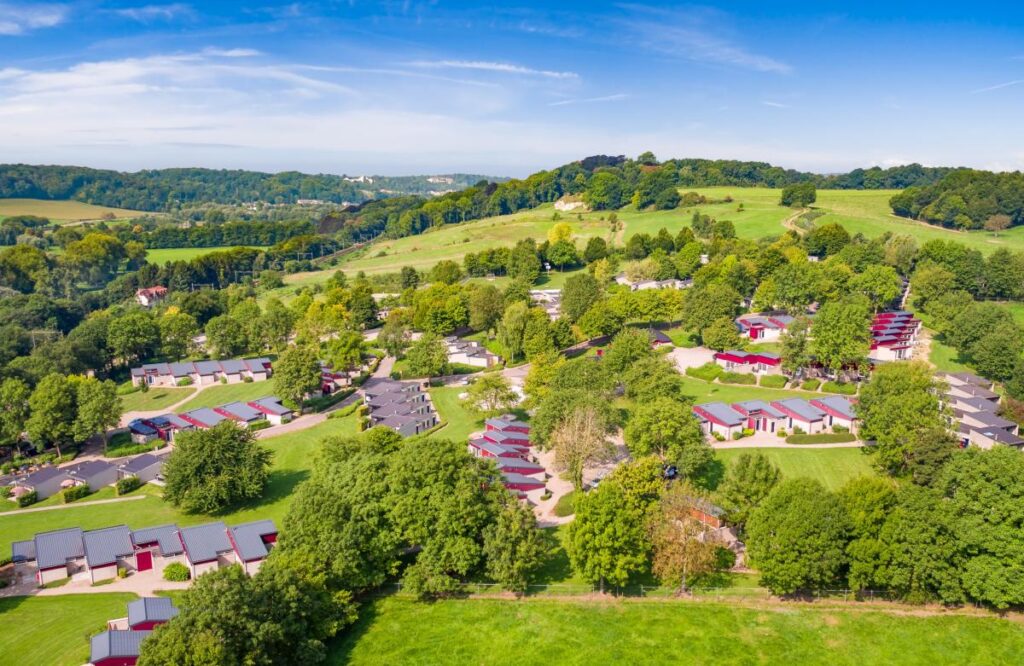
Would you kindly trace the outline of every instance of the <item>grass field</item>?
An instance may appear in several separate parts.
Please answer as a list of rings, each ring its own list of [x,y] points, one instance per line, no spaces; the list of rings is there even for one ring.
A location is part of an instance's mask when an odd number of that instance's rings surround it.
[[[187,397],[195,391],[195,387],[170,388],[159,387],[150,389],[146,392],[137,391],[121,396],[124,412],[135,411],[152,411],[164,409]]]
[[[582,664],[611,663],[763,664],[772,663],[826,664],[990,664],[1016,663],[1024,646],[1024,627],[998,619],[957,616],[916,617],[860,609],[785,607],[748,607],[718,603],[601,602],[532,600],[521,602],[476,599],[418,603],[402,598],[387,598],[362,607],[358,624],[336,643],[328,661],[333,664]]]
[[[81,221],[102,220],[106,214],[111,214],[117,219],[132,218],[153,213],[95,205],[76,201],[64,200],[54,201],[46,200],[10,198],[12,199],[0,199],[0,218],[18,215],[34,215],[47,218],[56,223],[64,223]]]
[[[134,529],[170,522],[188,526],[213,520],[224,520],[230,524],[264,518],[274,519],[279,524],[286,512],[294,487],[308,476],[320,441],[326,436],[353,435],[357,432],[357,416],[351,415],[340,419],[330,419],[308,429],[264,440],[260,442],[274,452],[274,459],[268,487],[262,499],[225,514],[216,516],[190,515],[178,511],[158,497],[159,489],[153,486],[143,486],[145,499],[114,504],[75,507],[38,513],[6,512],[0,514],[0,553],[9,553],[11,541],[31,538],[35,533],[75,526],[91,529],[123,523]]]
[[[440,417],[447,425],[436,433],[436,437],[458,441],[465,441],[471,433],[484,430],[484,420],[478,417],[464,406],[458,396],[468,389],[464,386],[455,386],[453,387],[445,387],[431,388],[429,392],[434,405]]]
[[[146,256],[148,262],[154,264],[163,264],[173,261],[189,261],[198,257],[215,252],[233,249],[235,246],[216,246],[214,247],[148,249]],[[238,247],[251,247],[255,249],[266,249],[266,246],[236,246]]]
[[[710,383],[694,377],[682,376],[683,384],[686,395],[693,397],[696,403],[719,401],[730,403],[756,399],[767,400],[776,400],[797,397],[809,398],[814,397],[820,397],[820,394],[798,390],[761,388],[757,386]]]
[[[851,479],[861,476],[876,476],[875,472],[871,465],[871,458],[860,448],[803,449],[752,448],[750,449],[716,449],[716,458],[726,465],[730,464],[743,453],[759,452],[764,454],[782,472],[783,478],[807,477],[816,479],[831,490],[836,490]]]
[[[126,603],[138,598],[135,594],[121,593],[98,593],[94,594],[74,594],[51,597],[26,597],[0,598],[0,622],[4,628],[0,633],[0,665],[29,664],[43,666],[78,666],[89,661],[89,637],[106,629],[107,620],[126,616]]]
[[[274,394],[274,382],[269,379],[264,381],[244,382],[232,384],[214,385],[203,389],[193,398],[180,407],[178,411],[182,412],[205,407],[215,407],[235,401],[249,401]]]

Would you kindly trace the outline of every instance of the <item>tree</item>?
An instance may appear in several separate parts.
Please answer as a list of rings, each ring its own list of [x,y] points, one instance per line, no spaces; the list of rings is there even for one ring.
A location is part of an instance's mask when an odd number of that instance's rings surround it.
[[[971,346],[968,352],[976,370],[985,377],[1000,381],[1006,381],[1013,377],[1021,354],[1024,350],[1024,331],[1014,323],[1007,322],[999,325],[984,335]]]
[[[572,237],[572,227],[566,222],[560,222],[550,227],[547,233],[547,239],[552,246],[560,241],[569,241]]]
[[[587,273],[581,273],[568,278],[562,290],[561,313],[571,322],[576,322],[586,313],[601,296],[601,286],[593,276]]]
[[[953,435],[947,429],[939,427],[919,430],[913,434],[907,447],[905,466],[911,481],[917,485],[932,486],[946,465],[960,449],[959,444]]]
[[[219,315],[211,319],[207,324],[205,330],[208,342],[214,354],[219,358],[230,358],[243,354],[249,347],[250,342],[246,335],[245,326],[237,319],[229,315]]]
[[[536,357],[530,365],[529,370],[524,380],[524,392],[527,398],[527,406],[533,407],[543,403],[549,394],[551,383],[562,367],[566,362],[563,356],[555,352],[549,352]]]
[[[623,312],[608,299],[602,299],[595,302],[577,322],[578,326],[585,336],[592,338],[617,334],[623,327],[626,318]]]
[[[30,401],[31,391],[28,385],[20,379],[14,377],[3,380],[0,384],[0,446],[7,447],[15,447],[20,440],[30,414]]]
[[[101,433],[105,452],[108,442],[107,431],[118,426],[123,409],[121,399],[118,395],[116,386],[111,380],[101,381],[93,377],[83,377],[77,384],[77,418],[75,424],[75,438],[83,442],[96,433]]]
[[[868,267],[864,272],[854,276],[849,285],[852,291],[863,295],[868,298],[875,312],[898,299],[903,291],[903,282],[895,269],[889,266],[874,265]]]
[[[891,480],[869,477],[858,477],[846,483],[837,493],[850,521],[850,540],[846,549],[849,565],[848,579],[850,587],[857,590],[881,588],[886,586],[885,573],[886,546],[880,537],[883,527],[896,503],[895,486]]]
[[[577,265],[580,261],[579,255],[576,247],[572,242],[565,240],[559,240],[548,247],[546,254],[547,259],[560,270]]]
[[[763,453],[748,453],[744,452],[727,469],[724,480],[717,491],[721,505],[725,508],[727,520],[742,532],[752,512],[760,506],[781,479],[781,473]]]
[[[600,236],[594,236],[589,239],[585,247],[583,258],[586,264],[591,264],[608,256],[608,246],[606,241]]]
[[[792,594],[800,590],[815,590],[826,589],[837,584],[846,562],[845,550],[849,534],[849,520],[843,507],[836,496],[828,491],[816,479],[798,478],[784,481],[774,488],[761,505],[753,511],[747,524],[747,543],[751,564],[757,567],[761,574],[760,583],[777,595]]]
[[[862,364],[870,349],[870,315],[865,305],[856,301],[846,302],[830,301],[821,307],[814,318],[812,347],[819,362],[834,373],[839,373],[844,367]]]
[[[415,268],[408,266],[403,266],[400,272],[400,278],[401,286],[403,290],[411,288],[414,289],[418,287],[420,282],[419,275]]]
[[[175,359],[181,359],[189,354],[194,345],[193,340],[199,333],[199,327],[194,317],[184,312],[170,312],[163,315],[158,322],[160,333],[162,351],[165,356]]]
[[[532,239],[525,239],[518,242],[514,247],[509,257],[508,274],[514,280],[521,280],[526,284],[533,284],[540,275],[541,265],[536,244]]]
[[[783,188],[780,201],[781,205],[796,207],[804,207],[808,206],[816,201],[816,188],[813,182],[809,181],[787,185]]]
[[[613,210],[622,207],[625,202],[625,184],[621,177],[606,171],[601,171],[596,173],[591,177],[583,194],[584,202],[593,210]]]
[[[705,346],[716,351],[723,351],[727,349],[735,349],[739,347],[741,343],[739,332],[733,319],[729,317],[722,317],[711,322],[707,328],[703,329],[700,333],[701,338]]]
[[[839,253],[845,246],[849,244],[851,239],[849,234],[843,226],[837,223],[827,223],[812,228],[805,238],[805,243],[808,254],[823,258]],[[807,205],[801,203],[800,206]]]
[[[809,332],[812,322],[805,316],[799,316],[792,321],[782,334],[781,339],[781,361],[783,370],[788,374],[795,375],[810,363],[810,345]]]
[[[513,364],[516,359],[524,350],[524,338],[530,317],[529,306],[520,301],[509,304],[498,327],[498,339],[509,356],[508,361]]]
[[[324,360],[330,364],[333,369],[352,369],[360,367],[365,346],[364,338],[359,332],[348,330],[340,332],[335,338],[327,342],[324,346]]]
[[[505,306],[502,293],[494,285],[484,285],[473,290],[469,297],[469,327],[478,331],[486,331],[489,335],[495,330],[503,314]]]
[[[209,429],[185,432],[178,437],[174,448],[164,466],[165,487],[163,497],[173,505],[189,513],[213,513],[262,496],[269,474],[272,452],[258,445],[252,431],[236,426],[233,421],[227,420]]]
[[[956,288],[956,276],[946,268],[935,264],[926,264],[918,267],[911,279],[911,291],[915,307],[927,309],[930,302],[942,295],[951,291]]]
[[[713,322],[724,317],[730,318],[734,317],[742,299],[739,293],[730,287],[724,285],[712,284],[705,287],[693,287],[687,291],[682,314],[683,321],[687,328],[692,330],[701,331],[709,327]]]
[[[424,333],[420,339],[413,343],[407,354],[410,372],[413,376],[422,377],[432,377],[447,374],[449,370],[449,364],[448,351],[440,337],[432,333]]]
[[[583,492],[583,473],[586,466],[608,461],[614,453],[614,448],[607,439],[608,421],[602,412],[590,406],[581,406],[566,415],[551,433],[550,444],[555,452],[555,467],[567,475],[577,492]]]
[[[637,405],[626,426],[624,435],[631,454],[635,457],[656,454],[665,461],[676,465],[683,476],[693,477],[710,463],[715,454],[708,444],[699,424],[688,405],[668,397],[659,397]]]
[[[431,271],[430,276],[432,281],[448,285],[452,285],[458,282],[462,278],[462,273],[461,269],[457,263],[451,260],[440,260]]]
[[[29,398],[30,415],[25,424],[25,428],[31,443],[41,450],[51,446],[55,446],[59,457],[61,453],[61,447],[74,441],[77,406],[76,402],[77,394],[71,381],[65,376],[54,373],[42,378]]]
[[[644,528],[644,516],[636,506],[627,501],[620,485],[607,481],[587,494],[578,493],[575,500],[575,518],[569,526],[566,547],[573,570],[585,580],[598,585],[603,593],[605,582],[618,586],[627,584],[632,575],[640,573],[647,568],[648,543]]]
[[[1010,227],[1012,223],[1012,218],[1009,216],[1001,213],[989,216],[984,223],[984,229],[991,232],[997,236],[999,232],[1004,231]]]
[[[860,436],[877,443],[868,449],[876,458],[877,465],[891,474],[903,474],[907,469],[910,447],[918,433],[944,427],[932,369],[922,362],[883,364],[876,368],[869,381],[864,384],[861,390],[856,411],[861,422]]]
[[[518,401],[518,396],[512,389],[507,379],[499,373],[494,372],[490,373],[484,373],[473,382],[468,389],[466,402],[474,412],[489,417],[504,413],[513,408]]]
[[[411,332],[408,325],[403,317],[392,314],[386,321],[378,335],[376,342],[389,356],[398,357],[407,346],[411,338]]]
[[[495,521],[483,530],[483,551],[486,558],[486,574],[505,589],[520,594],[525,593],[530,582],[545,563],[549,546],[543,532],[538,529],[536,517],[533,511],[516,501],[510,499],[505,502]]]
[[[701,501],[694,488],[682,483],[674,483],[662,497],[653,516],[647,523],[653,552],[652,571],[662,582],[677,585],[679,594],[685,594],[690,581],[713,571],[716,567],[718,543],[708,536],[708,527],[694,516]]]
[[[290,347],[283,352],[274,364],[273,380],[276,393],[283,399],[288,400],[297,405],[301,405],[307,396],[320,388],[322,372],[318,356],[312,348],[304,347]]]
[[[608,346],[602,358],[602,363],[612,375],[620,376],[637,363],[654,355],[650,340],[649,334],[642,329],[628,328],[619,332]]]
[[[144,358],[152,356],[160,344],[160,331],[152,316],[144,312],[131,312],[116,318],[110,322],[108,330],[108,344],[114,357],[126,365],[130,365]]]

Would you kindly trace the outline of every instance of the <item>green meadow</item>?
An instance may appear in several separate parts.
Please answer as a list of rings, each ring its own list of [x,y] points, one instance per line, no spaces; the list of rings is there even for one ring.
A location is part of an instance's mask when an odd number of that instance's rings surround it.
[[[255,249],[267,250],[267,246],[216,246],[212,247],[163,248],[155,249],[149,249],[146,254],[146,258],[149,263],[156,264],[164,264],[173,261],[188,261],[210,253],[234,249],[237,247],[251,247]]]
[[[111,215],[115,219],[125,219],[153,214],[141,211],[94,205],[78,201],[66,200],[48,200],[17,198],[0,199],[0,219],[7,217],[19,215],[33,215],[46,218],[56,223],[67,223],[83,221],[99,221]]]

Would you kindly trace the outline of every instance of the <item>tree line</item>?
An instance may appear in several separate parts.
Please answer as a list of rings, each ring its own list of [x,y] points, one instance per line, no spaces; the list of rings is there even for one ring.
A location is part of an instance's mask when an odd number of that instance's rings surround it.
[[[970,169],[959,169],[950,172],[937,182],[911,186],[890,199],[891,208],[895,214],[943,226],[967,230],[984,229],[997,233],[1007,228],[1024,222],[1024,174],[1017,172],[996,173]]]

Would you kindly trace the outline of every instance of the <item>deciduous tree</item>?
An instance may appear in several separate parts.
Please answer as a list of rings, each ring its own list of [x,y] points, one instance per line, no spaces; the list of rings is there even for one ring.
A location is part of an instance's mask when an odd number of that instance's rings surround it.
[[[315,391],[320,387],[322,372],[318,356],[312,348],[303,346],[289,348],[283,352],[274,364],[273,380],[276,393],[282,398],[288,400],[297,405],[301,405],[307,395]]]
[[[728,468],[724,479],[717,492],[720,503],[727,512],[728,521],[743,530],[750,515],[767,497],[781,479],[781,473],[763,453],[745,453],[740,455]]]
[[[614,453],[614,448],[607,438],[607,434],[609,426],[605,414],[591,406],[582,405],[576,408],[561,420],[551,433],[550,444],[555,452],[555,464],[559,471],[565,474],[579,493],[583,491],[583,474],[585,467],[610,460]]]
[[[712,572],[716,567],[718,542],[708,536],[709,528],[694,516],[700,499],[694,488],[684,483],[675,483],[661,498],[653,515],[647,523],[653,551],[652,572],[663,582],[676,586],[680,594],[686,593],[690,582],[694,579]]]
[[[646,570],[649,544],[644,527],[644,516],[636,506],[628,502],[620,486],[607,481],[587,494],[578,493],[575,502],[575,519],[570,525],[566,547],[573,570],[585,580],[600,585],[602,592],[606,583],[619,586],[627,584],[631,577]]]
[[[482,373],[468,388],[466,402],[474,412],[488,417],[503,413],[514,407],[518,400],[518,396],[512,389],[507,379],[498,372]]]

